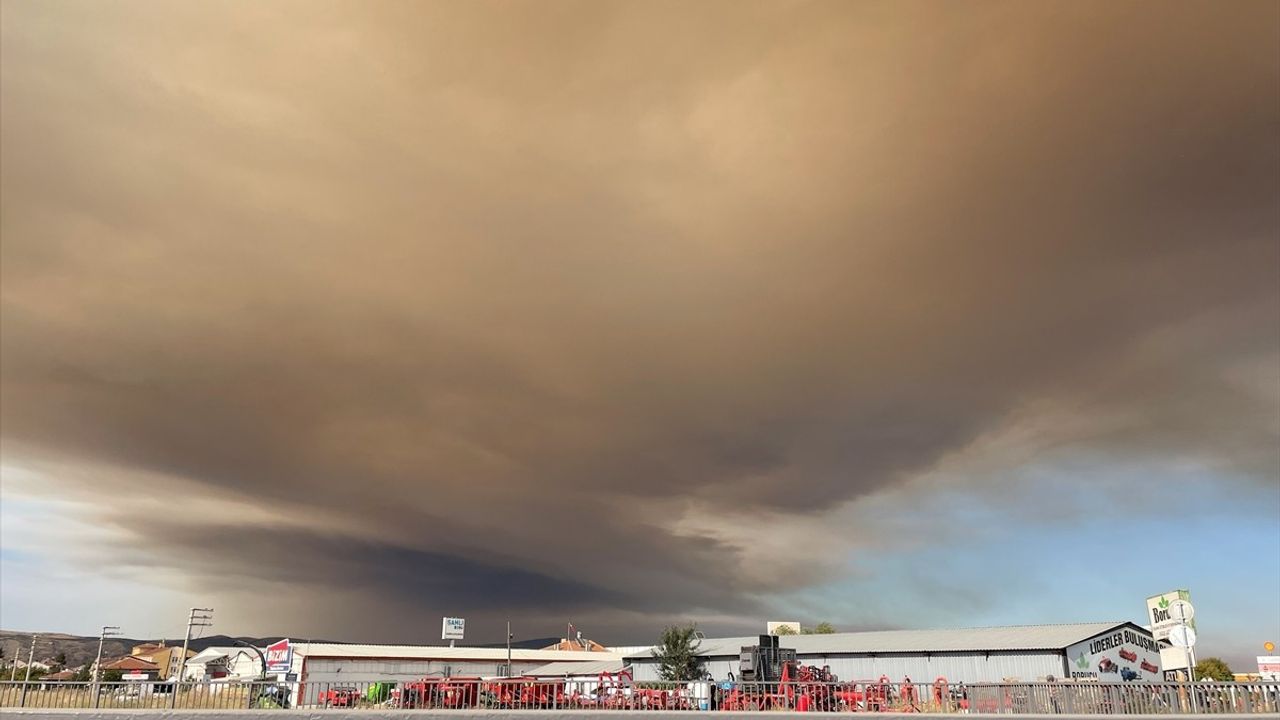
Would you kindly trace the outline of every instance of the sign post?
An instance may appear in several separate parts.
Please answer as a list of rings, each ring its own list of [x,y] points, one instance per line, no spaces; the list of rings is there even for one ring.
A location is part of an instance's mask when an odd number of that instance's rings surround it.
[[[1188,680],[1194,682],[1194,658],[1192,649],[1197,641],[1194,626],[1190,624],[1194,617],[1194,609],[1190,602],[1183,600],[1177,600],[1169,604],[1169,609],[1172,615],[1178,620],[1179,624],[1170,630],[1169,639],[1173,645],[1183,647],[1187,663]]]
[[[1185,589],[1178,589],[1147,598],[1147,614],[1152,633],[1156,640],[1170,643],[1170,635],[1176,627],[1186,627],[1194,634],[1196,627],[1194,619],[1194,609],[1191,605],[1189,591]],[[1194,681],[1194,652],[1189,647],[1179,646],[1184,648],[1182,654],[1185,665],[1185,677],[1188,682]],[[1176,650],[1171,655],[1177,656]],[[1162,657],[1168,656],[1162,652]]]

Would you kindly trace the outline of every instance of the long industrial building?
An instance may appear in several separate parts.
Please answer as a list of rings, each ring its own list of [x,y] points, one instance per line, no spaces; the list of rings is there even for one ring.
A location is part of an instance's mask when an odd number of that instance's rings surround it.
[[[514,649],[510,651],[511,663],[510,673],[506,670],[507,650],[500,648],[456,647],[409,645],[378,645],[300,642],[292,645],[289,673],[300,683],[294,702],[304,704],[315,703],[317,693],[335,685],[361,686],[375,682],[401,683],[435,677],[487,677],[511,674],[521,675],[550,663],[565,664],[577,663],[592,664],[604,661],[620,661],[622,654],[609,652],[532,649]]]
[[[1159,647],[1149,631],[1131,622],[1090,623],[937,630],[904,630],[785,636],[779,638],[781,647],[794,648],[801,664],[827,666],[843,681],[874,681],[883,676],[895,681],[931,682],[940,677],[952,682],[1040,681],[1049,677],[1092,681],[1161,680]],[[725,680],[738,675],[741,648],[759,643],[759,637],[702,638],[697,654],[714,680]],[[626,655],[636,681],[659,680],[658,662],[650,650]]]

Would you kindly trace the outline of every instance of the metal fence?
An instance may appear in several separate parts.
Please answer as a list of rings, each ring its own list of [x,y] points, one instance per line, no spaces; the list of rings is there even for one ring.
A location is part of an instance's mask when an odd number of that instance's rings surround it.
[[[427,678],[404,682],[272,682],[252,681],[82,683],[78,682],[0,682],[0,707],[138,709],[357,709],[571,709],[628,711],[681,710],[696,712],[783,710],[806,712],[893,712],[1003,714],[1243,714],[1280,712],[1280,683],[1051,683],[975,684],[855,682],[752,683],[736,682],[624,682],[613,676],[586,679],[480,678]]]

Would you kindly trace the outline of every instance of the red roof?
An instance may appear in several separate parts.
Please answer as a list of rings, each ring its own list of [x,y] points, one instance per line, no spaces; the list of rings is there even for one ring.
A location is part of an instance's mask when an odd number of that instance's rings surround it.
[[[158,671],[160,667],[156,664],[133,656],[127,656],[103,665],[103,670],[123,670]]]

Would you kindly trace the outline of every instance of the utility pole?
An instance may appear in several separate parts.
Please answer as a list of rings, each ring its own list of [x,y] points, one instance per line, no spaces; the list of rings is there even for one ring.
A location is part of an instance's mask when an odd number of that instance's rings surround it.
[[[24,682],[30,682],[30,677],[32,669],[32,665],[34,660],[34,653],[38,636],[34,634],[31,637],[28,662],[26,668]]]
[[[177,677],[171,689],[170,709],[175,708],[179,689],[184,676],[188,649],[193,627],[212,627],[212,617],[213,609],[205,608],[192,608],[190,611],[183,643]]]
[[[506,677],[512,677],[512,663],[511,640],[512,640],[511,625],[509,619],[507,622],[507,658]]]
[[[38,635],[32,634],[31,639],[29,654],[24,681],[21,692],[19,706],[21,707],[25,706],[25,700],[28,690],[34,657],[34,653]]]
[[[120,635],[118,626],[103,626],[101,633],[92,675],[94,696],[93,701],[93,708],[99,707],[100,695],[101,664],[104,644],[106,637]]]
[[[101,663],[105,639],[109,636],[116,636],[120,635],[119,626],[103,626],[101,633],[95,661],[93,668],[93,681],[95,685],[100,681],[101,673]]]

